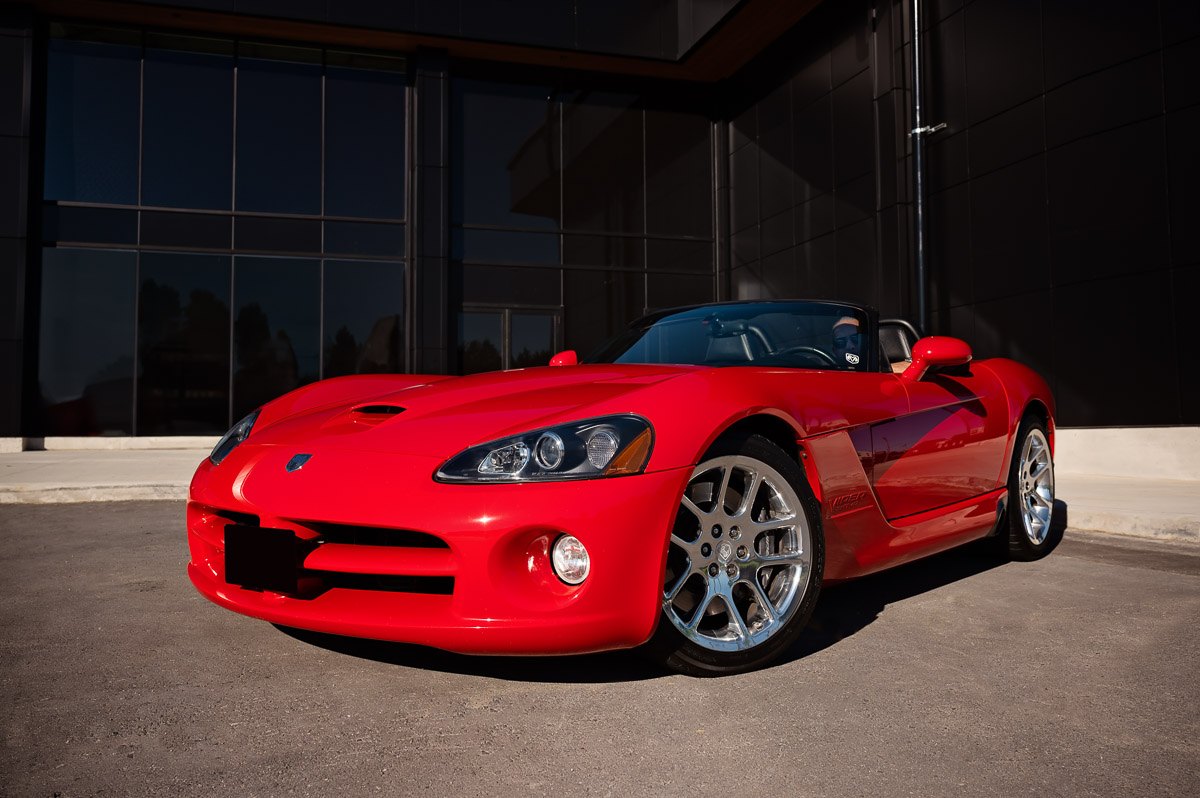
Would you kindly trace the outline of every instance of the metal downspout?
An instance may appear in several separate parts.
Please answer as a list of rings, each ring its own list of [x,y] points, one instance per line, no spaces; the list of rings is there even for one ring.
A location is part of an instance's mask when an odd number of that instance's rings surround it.
[[[910,134],[912,147],[913,179],[913,237],[915,245],[915,259],[917,287],[917,326],[922,335],[928,334],[926,236],[925,170],[924,155],[924,140],[926,136],[945,127],[945,122],[932,127],[924,125],[921,61],[921,43],[920,0],[912,0],[910,17],[911,25],[912,117],[914,126]]]

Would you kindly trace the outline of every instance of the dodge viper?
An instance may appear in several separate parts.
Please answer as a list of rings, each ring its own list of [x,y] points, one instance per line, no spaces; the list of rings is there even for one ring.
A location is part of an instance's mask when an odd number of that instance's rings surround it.
[[[461,376],[363,375],[316,382],[269,402],[233,426],[192,478],[187,512],[191,580],[203,595],[225,608],[286,627],[418,644],[469,654],[554,655],[640,647],[669,668],[695,675],[734,673],[762,666],[787,649],[805,627],[823,585],[850,579],[986,537],[1001,556],[1030,561],[1050,552],[1062,530],[1052,528],[1054,403],[1046,383],[1028,368],[1007,359],[974,360],[966,342],[949,337],[917,337],[913,326],[854,303],[753,300],[671,309],[640,318],[588,359],[563,351],[544,367]]]

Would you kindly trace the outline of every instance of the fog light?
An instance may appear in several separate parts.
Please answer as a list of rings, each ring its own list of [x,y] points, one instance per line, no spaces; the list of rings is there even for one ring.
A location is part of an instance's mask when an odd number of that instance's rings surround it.
[[[570,535],[561,535],[555,542],[552,549],[552,565],[557,576],[565,583],[575,585],[582,583],[588,576],[590,569],[590,559],[585,547],[578,539]]]

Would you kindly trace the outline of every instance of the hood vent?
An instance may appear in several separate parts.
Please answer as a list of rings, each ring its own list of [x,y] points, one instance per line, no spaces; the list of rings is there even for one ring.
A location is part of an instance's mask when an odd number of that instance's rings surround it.
[[[406,409],[399,406],[378,404],[376,405],[365,405],[353,409],[352,412],[357,414],[376,415],[395,415],[402,412]]]
[[[371,426],[382,424],[400,413],[404,412],[405,408],[399,406],[383,404],[374,404],[372,405],[365,405],[354,408],[350,411],[350,419],[357,424]]]

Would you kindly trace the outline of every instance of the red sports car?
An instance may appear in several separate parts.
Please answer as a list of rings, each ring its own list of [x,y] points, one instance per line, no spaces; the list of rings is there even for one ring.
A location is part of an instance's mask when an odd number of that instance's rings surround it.
[[[1054,404],[1046,383],[1028,368],[1005,359],[972,361],[968,344],[945,336],[921,339],[906,322],[881,320],[871,307],[833,302],[760,301],[713,304],[659,312],[639,319],[582,365],[567,351],[546,367],[464,376],[373,375],[326,380],[291,392],[247,416],[226,435],[194,475],[187,512],[191,580],[203,595],[229,609],[289,627],[411,643],[472,654],[569,654],[640,646],[675,670],[698,675],[732,673],[763,665],[792,644],[811,614],[823,583],[850,579],[988,536],[1013,559],[1037,559],[1055,547],[1062,525],[1052,528]]]

